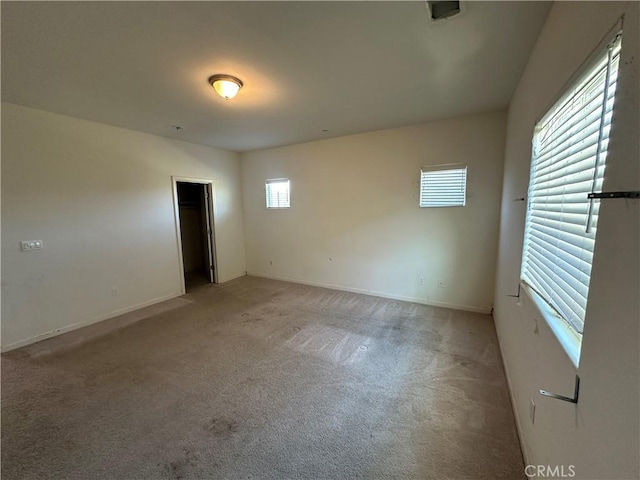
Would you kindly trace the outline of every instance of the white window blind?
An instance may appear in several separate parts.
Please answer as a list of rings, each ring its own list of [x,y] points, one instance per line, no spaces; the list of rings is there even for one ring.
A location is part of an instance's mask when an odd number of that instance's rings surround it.
[[[578,333],[582,333],[584,324],[599,211],[599,200],[588,200],[588,193],[601,191],[604,175],[617,80],[621,44],[619,35],[607,48],[589,71],[562,98],[535,127],[523,254],[522,279],[534,290]]]
[[[290,183],[288,179],[272,179],[270,180],[266,180],[266,204],[267,208],[290,208]]]
[[[424,167],[421,169],[420,192],[420,196],[419,207],[441,207],[464,206],[466,198],[466,186],[467,166],[442,165],[440,166]]]

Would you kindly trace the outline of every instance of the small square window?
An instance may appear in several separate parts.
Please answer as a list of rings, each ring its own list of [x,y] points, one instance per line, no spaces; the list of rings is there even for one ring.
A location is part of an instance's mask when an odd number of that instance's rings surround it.
[[[420,192],[420,196],[419,207],[445,207],[464,206],[466,199],[466,187],[467,167],[458,165],[439,165],[441,166],[424,167],[421,169]]]
[[[286,179],[272,179],[266,180],[266,206],[271,209],[286,208],[290,208],[290,180],[285,178]]]

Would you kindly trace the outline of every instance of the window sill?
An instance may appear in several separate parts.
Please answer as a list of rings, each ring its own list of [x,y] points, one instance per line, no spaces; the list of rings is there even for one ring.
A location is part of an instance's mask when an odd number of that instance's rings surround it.
[[[582,336],[578,334],[560,317],[555,312],[536,292],[523,282],[521,282],[521,291],[524,291],[531,300],[554,334],[574,366],[578,369],[580,356]]]

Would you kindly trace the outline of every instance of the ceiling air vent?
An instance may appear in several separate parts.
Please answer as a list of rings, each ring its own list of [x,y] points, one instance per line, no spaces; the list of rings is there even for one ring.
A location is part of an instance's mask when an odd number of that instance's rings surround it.
[[[459,1],[426,1],[429,12],[431,21],[437,21],[445,19],[452,17],[461,13],[461,6]]]

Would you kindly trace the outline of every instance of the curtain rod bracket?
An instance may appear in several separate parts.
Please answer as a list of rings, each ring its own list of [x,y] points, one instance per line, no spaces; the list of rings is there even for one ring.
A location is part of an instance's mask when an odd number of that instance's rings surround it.
[[[574,394],[573,398],[560,395],[556,394],[543,390],[539,390],[540,394],[546,396],[567,402],[577,404],[579,395],[580,379],[577,374],[575,378],[575,383]]]
[[[588,194],[588,199],[599,199],[622,198],[640,198],[640,191],[619,191],[615,192],[601,192],[597,193],[593,192]]]

